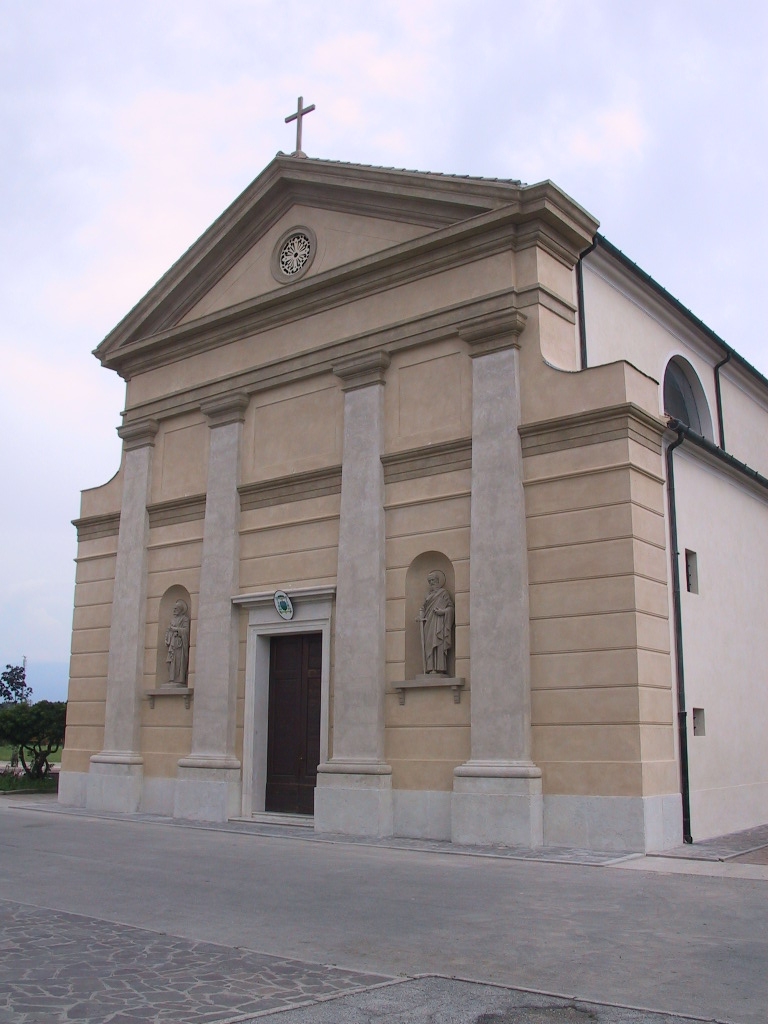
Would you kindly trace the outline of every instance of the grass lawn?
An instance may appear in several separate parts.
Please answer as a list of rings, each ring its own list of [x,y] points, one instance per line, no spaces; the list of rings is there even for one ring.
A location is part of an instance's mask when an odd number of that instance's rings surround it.
[[[11,746],[4,745],[0,745],[0,763],[10,761],[12,750]],[[61,762],[61,749],[59,751],[49,756],[49,763],[53,764]]]

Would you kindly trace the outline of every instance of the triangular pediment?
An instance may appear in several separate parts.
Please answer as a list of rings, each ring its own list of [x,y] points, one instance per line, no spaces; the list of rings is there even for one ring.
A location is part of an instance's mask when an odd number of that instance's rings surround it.
[[[302,281],[328,273],[511,204],[519,197],[520,183],[362,166],[279,155],[160,280],[95,350],[102,363],[121,371],[128,352],[156,337],[264,296],[297,286],[276,276],[272,266],[277,243],[294,228],[308,228],[316,249]]]
[[[296,270],[296,279],[300,275],[308,278],[426,234],[432,229],[423,225],[301,204],[296,204],[289,209],[211,288],[178,322],[186,323],[268,293],[278,287],[291,284],[293,279],[280,269],[279,254],[289,246],[292,238],[299,238],[306,247],[306,253],[300,251],[299,258],[306,256],[308,262]]]

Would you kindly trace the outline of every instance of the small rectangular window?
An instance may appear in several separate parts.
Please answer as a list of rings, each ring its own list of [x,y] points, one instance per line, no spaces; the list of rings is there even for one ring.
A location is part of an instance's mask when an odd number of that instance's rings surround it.
[[[705,713],[703,708],[692,708],[693,722],[693,732],[694,736],[705,736]]]
[[[686,549],[685,551],[686,583],[687,591],[691,593],[698,594],[699,590],[697,562],[697,552]]]

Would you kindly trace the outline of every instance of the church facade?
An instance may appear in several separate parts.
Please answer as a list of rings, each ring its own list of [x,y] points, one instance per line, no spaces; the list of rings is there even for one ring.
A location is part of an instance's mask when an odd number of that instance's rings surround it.
[[[115,478],[82,495],[67,729],[58,799],[67,805],[213,821],[275,813],[310,815],[318,832],[435,838],[470,844],[561,845],[620,850],[657,850],[768,821],[765,592],[768,561],[768,382],[597,232],[598,221],[554,185],[417,173],[279,155],[96,349],[99,360],[126,380],[122,464]]]

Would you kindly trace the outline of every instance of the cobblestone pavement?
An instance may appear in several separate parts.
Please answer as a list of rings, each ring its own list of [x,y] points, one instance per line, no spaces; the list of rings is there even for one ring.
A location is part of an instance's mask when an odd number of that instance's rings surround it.
[[[248,1019],[258,1014],[380,984],[392,980],[386,976],[352,971],[199,942],[193,942],[155,932],[74,915],[0,901],[0,1023],[5,1024],[149,1024],[217,1024]]]

